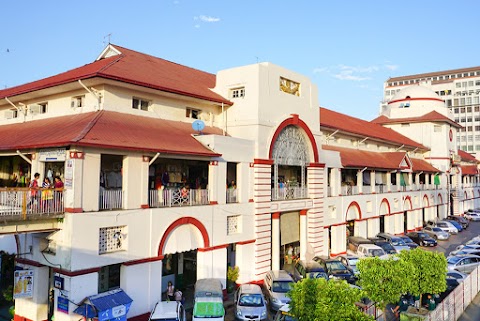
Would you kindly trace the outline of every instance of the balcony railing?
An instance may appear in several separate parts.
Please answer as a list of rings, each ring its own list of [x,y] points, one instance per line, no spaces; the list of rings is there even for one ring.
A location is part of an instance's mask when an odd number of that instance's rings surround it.
[[[64,189],[59,189],[41,188],[37,189],[23,188],[2,188],[0,191],[0,219],[8,220],[9,219],[14,220],[19,219],[23,220],[32,219],[37,219],[41,217],[56,217],[64,213]]]
[[[236,203],[237,201],[237,189],[232,188],[228,188],[226,192],[226,202],[229,203]]]
[[[281,200],[285,200],[298,199],[307,198],[308,192],[307,187],[284,187],[280,188],[272,189],[272,200],[274,201]]]
[[[149,207],[165,207],[184,206],[205,205],[209,205],[208,189],[159,189],[157,190],[150,190],[149,195]]]
[[[123,191],[120,189],[106,189],[102,188],[100,189],[99,198],[99,210],[105,210],[122,209],[123,207]]]

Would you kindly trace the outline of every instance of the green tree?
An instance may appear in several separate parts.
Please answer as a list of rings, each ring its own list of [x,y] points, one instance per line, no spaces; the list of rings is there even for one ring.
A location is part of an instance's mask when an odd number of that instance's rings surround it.
[[[412,281],[408,290],[408,292],[416,296],[420,296],[420,302],[421,302],[423,294],[427,293],[434,294],[438,294],[446,290],[446,283],[447,261],[443,253],[431,252],[419,248],[408,251],[402,251],[399,255],[400,259],[407,262],[413,266],[413,271],[410,277]]]
[[[409,262],[406,262],[395,257],[391,257],[387,259],[381,259],[377,257],[362,259],[356,264],[360,273],[359,278],[359,284],[366,293],[368,298],[374,301],[384,312],[388,303],[397,303],[401,295],[406,293],[411,288],[410,284],[412,280],[411,276],[413,272],[413,268]]]
[[[291,299],[290,306],[290,313],[299,321],[342,321],[346,320],[359,321],[369,321],[374,320],[373,317],[367,316],[354,304],[362,299],[366,295],[359,289],[353,288],[344,281],[327,281],[324,279],[313,279],[307,278],[295,284],[289,293]]]

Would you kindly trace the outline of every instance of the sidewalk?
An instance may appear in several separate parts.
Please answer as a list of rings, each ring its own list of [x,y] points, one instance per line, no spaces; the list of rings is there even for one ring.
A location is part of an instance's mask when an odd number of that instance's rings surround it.
[[[466,310],[465,310],[457,321],[476,321],[480,320],[480,294],[479,292],[468,306]]]

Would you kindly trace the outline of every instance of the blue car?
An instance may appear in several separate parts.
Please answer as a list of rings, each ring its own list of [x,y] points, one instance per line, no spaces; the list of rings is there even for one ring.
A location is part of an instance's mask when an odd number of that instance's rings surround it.
[[[458,233],[459,232],[463,231],[464,227],[463,229],[462,223],[461,225],[459,222],[452,220],[447,220],[445,221],[449,222],[453,225],[458,229]]]

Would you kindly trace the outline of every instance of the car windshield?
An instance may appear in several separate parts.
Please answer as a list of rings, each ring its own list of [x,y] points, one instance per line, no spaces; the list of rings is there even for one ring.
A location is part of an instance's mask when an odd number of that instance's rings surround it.
[[[307,277],[310,278],[314,279],[317,278],[321,278],[328,279],[327,275],[325,274],[327,273],[321,272],[309,272],[308,274],[307,272]]]
[[[293,282],[285,281],[274,281],[272,285],[272,290],[273,292],[286,293],[290,290],[293,284]]]
[[[445,223],[437,223],[437,226],[442,227],[447,227],[449,226]]]
[[[349,261],[349,265],[353,267],[355,267],[357,264],[359,260],[358,258],[349,258],[348,261]]]
[[[373,256],[381,256],[385,254],[383,250],[374,249],[369,251],[372,257]]]
[[[437,232],[442,232],[442,230],[441,229],[437,227],[433,227],[432,230],[432,231]]]
[[[262,294],[242,294],[239,300],[239,305],[242,306],[255,307],[259,307],[263,306]]]
[[[429,236],[425,233],[418,233],[418,237],[421,238],[428,238]]]
[[[394,246],[406,246],[406,243],[400,238],[392,238],[391,243]]]
[[[381,247],[385,252],[389,254],[396,253],[396,251],[393,246],[389,243],[377,243],[377,245]]]
[[[346,268],[341,262],[337,261],[327,261],[326,263],[328,270],[333,272],[338,271],[343,271],[347,270]]]
[[[413,240],[406,236],[405,236],[403,237],[402,238],[405,243],[413,243]]]
[[[451,257],[447,259],[447,263],[452,265],[457,263],[462,259],[459,257],[453,256],[455,257]]]

